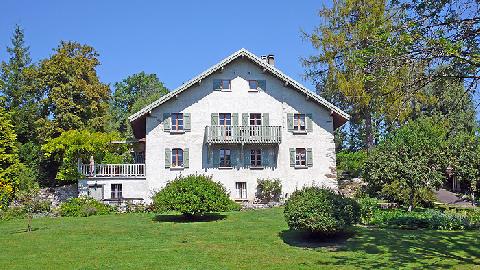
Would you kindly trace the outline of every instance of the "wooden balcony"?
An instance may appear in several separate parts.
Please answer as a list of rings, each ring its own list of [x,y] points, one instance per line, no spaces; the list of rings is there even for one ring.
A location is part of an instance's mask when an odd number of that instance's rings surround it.
[[[216,143],[239,144],[277,144],[281,143],[281,126],[206,126],[206,143]]]
[[[145,164],[78,164],[78,171],[83,175],[88,178],[145,178]]]

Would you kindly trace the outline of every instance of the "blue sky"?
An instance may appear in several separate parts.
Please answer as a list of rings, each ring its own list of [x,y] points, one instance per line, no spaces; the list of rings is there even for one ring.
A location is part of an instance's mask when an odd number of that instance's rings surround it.
[[[143,71],[156,74],[169,89],[173,89],[235,51],[243,47],[258,55],[271,53],[275,54],[277,67],[312,90],[312,84],[301,79],[304,71],[299,58],[308,56],[314,52],[310,44],[301,38],[301,29],[311,31],[319,22],[318,11],[324,2],[307,0],[297,1],[120,1],[41,1],[3,0],[0,21],[0,60],[7,60],[6,46],[10,44],[10,40],[15,24],[19,24],[25,31],[27,43],[34,61],[48,57],[61,40],[72,40],[91,45],[98,51],[101,64],[98,68],[98,74],[103,82],[112,83],[120,80],[129,75]]]

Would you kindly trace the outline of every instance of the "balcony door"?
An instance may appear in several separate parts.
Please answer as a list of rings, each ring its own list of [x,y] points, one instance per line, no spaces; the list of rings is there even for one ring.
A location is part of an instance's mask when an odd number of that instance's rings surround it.
[[[221,127],[221,133],[224,138],[228,138],[232,136],[231,125],[232,124],[231,119],[231,114],[229,113],[219,113],[219,124]]]
[[[250,113],[250,122],[249,120],[250,128],[250,136],[259,136],[260,134],[260,130],[262,123],[262,114],[260,113]]]

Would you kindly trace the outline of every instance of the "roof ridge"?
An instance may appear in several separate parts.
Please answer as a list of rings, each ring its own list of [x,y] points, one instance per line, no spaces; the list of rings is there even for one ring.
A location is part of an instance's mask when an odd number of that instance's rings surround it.
[[[128,121],[132,122],[141,117],[155,108],[188,88],[202,79],[210,75],[225,65],[236,59],[239,55],[245,55],[262,67],[296,87],[299,90],[305,93],[324,106],[334,111],[347,120],[351,117],[348,114],[322,97],[308,89],[300,83],[296,81],[275,67],[264,62],[257,56],[244,48],[242,48],[223,59],[219,62],[181,85],[167,94],[146,106],[137,112],[128,117]]]

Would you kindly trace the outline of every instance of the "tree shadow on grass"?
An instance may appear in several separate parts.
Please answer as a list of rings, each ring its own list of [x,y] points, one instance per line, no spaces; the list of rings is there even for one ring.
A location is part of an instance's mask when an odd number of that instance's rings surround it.
[[[354,231],[349,231],[330,235],[318,234],[302,231],[289,230],[285,230],[279,233],[279,237],[282,238],[283,242],[289,245],[297,247],[308,248],[322,248],[334,251],[341,247],[345,244],[348,239],[354,236]]]
[[[224,220],[226,217],[226,215],[215,213],[210,213],[200,216],[193,216],[195,217],[186,216],[178,214],[179,215],[168,214],[158,215],[153,218],[153,221],[160,222],[186,223],[201,222],[211,222],[215,221]]]
[[[329,260],[319,260],[316,264],[324,266],[328,265],[341,267],[352,266],[358,269],[393,269],[404,268],[427,269],[450,269],[460,265],[466,266],[466,269],[480,266],[480,231],[444,231],[422,230],[411,230],[368,228],[357,227],[354,235],[345,238],[321,239],[310,238],[305,234],[288,231],[284,231],[279,234],[285,243],[294,246],[312,248],[322,247],[333,252]],[[334,248],[329,248],[329,242],[332,242]]]
[[[18,234],[29,233],[42,229],[46,229],[44,228],[32,227],[29,232],[26,228],[21,228],[11,232],[10,234]]]

